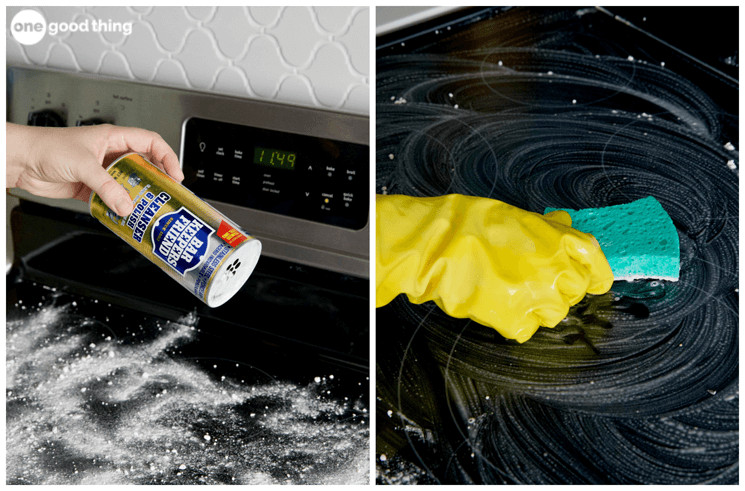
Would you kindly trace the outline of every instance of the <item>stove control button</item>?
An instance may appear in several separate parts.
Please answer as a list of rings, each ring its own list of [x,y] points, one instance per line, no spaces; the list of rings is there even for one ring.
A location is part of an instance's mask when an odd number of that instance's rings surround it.
[[[309,162],[304,165],[299,167],[303,172],[304,178],[309,179],[316,179],[320,176],[325,175],[325,166],[321,164],[314,162]]]
[[[344,206],[345,208],[349,208],[350,206],[353,202],[354,197],[354,193],[352,192],[344,192],[343,195],[342,200],[343,198]]]
[[[28,114],[28,125],[31,126],[54,127],[62,127],[66,125],[65,123],[64,116],[57,111],[49,109],[45,109],[43,110],[33,111]]]
[[[84,126],[104,124],[114,124],[110,121],[105,120],[98,118],[88,118],[90,119],[85,119],[77,120],[75,124],[75,126]]]
[[[321,210],[326,211],[331,211],[334,198],[334,193],[327,193],[323,192],[320,193],[322,202],[321,203]]]

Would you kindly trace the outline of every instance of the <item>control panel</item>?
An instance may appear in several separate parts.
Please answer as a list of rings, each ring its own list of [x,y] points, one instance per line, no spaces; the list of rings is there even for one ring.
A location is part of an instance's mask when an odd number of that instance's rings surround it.
[[[94,75],[21,67],[8,67],[7,72],[7,122],[34,126],[65,127],[96,125],[105,123],[143,128],[157,132],[178,154],[186,177],[184,185],[262,241],[264,255],[298,264],[365,278],[369,276],[370,204],[369,117],[259,100],[233,97],[144,83],[111,79]],[[82,201],[41,198],[20,189],[11,189],[11,194],[24,200],[38,202],[84,214],[89,214],[88,205]]]
[[[50,127],[63,127],[67,126],[66,116],[63,111],[56,109],[43,109],[39,110],[29,111],[27,123],[29,126]],[[113,125],[112,121],[95,117],[83,119],[77,119],[74,126],[88,126],[108,123]]]
[[[367,224],[369,207],[368,190],[369,149],[364,145],[193,117],[184,124],[182,164],[185,177],[184,184],[199,196],[216,201],[355,230],[362,229]]]

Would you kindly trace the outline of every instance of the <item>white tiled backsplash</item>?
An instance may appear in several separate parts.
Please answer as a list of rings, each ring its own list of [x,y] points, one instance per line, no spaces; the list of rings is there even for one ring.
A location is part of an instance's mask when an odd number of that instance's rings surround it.
[[[364,7],[134,7],[35,7],[49,23],[94,21],[132,22],[132,33],[127,36],[121,32],[47,33],[38,44],[27,46],[18,43],[7,28],[16,12],[30,7],[8,7],[6,11],[7,64],[46,67],[237,96],[255,98],[362,114],[369,114],[369,9]]]

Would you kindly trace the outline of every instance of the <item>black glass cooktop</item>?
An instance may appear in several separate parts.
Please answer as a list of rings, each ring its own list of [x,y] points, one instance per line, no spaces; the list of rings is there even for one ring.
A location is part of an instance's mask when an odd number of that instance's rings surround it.
[[[7,277],[6,384],[7,432],[6,482],[14,484],[310,484],[366,483],[369,479],[368,376],[369,317],[367,281],[263,257],[243,290],[221,308],[209,309],[142,256],[90,218],[25,202],[11,216],[17,262]]]
[[[447,317],[433,304],[412,305],[402,297],[377,311],[377,482],[383,484],[438,483],[672,483],[738,483],[738,230],[738,13],[736,8],[654,9],[499,8],[465,11],[378,40],[376,192],[424,196],[457,193],[495,198],[538,213],[549,207],[586,208],[625,203],[653,194],[674,220],[681,243],[681,276],[678,282],[652,281],[616,282],[608,294],[585,298],[555,329],[542,329],[528,342],[516,345],[477,323]],[[706,49],[691,49],[699,41]]]

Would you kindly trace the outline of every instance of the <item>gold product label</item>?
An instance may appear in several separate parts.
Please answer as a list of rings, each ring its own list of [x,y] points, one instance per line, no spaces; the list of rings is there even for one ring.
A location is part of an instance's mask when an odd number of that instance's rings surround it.
[[[91,214],[113,232],[132,246],[202,300],[207,302],[207,294],[215,273],[230,254],[241,245],[255,239],[241,230],[238,226],[144,158],[138,154],[127,154],[116,161],[107,169],[110,175],[127,190],[135,205],[132,213],[125,217],[119,216],[105,205],[97,193],[92,195],[90,203]]]

